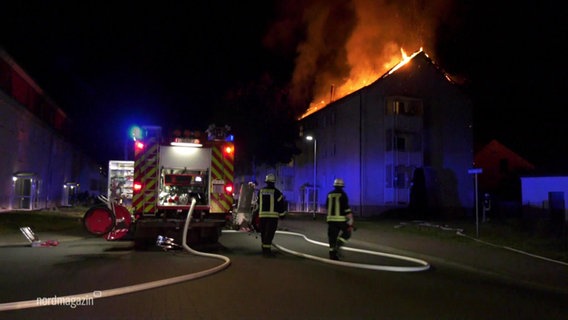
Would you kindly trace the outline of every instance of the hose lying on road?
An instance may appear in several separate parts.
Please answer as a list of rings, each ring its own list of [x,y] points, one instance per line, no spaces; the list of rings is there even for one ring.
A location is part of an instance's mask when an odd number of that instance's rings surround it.
[[[39,303],[38,299],[5,303],[0,304],[0,311],[24,309],[47,306],[50,305],[56,305],[60,302],[75,302],[86,301],[137,292],[187,281],[204,277],[220,271],[228,267],[231,262],[229,258],[224,256],[196,251],[190,248],[186,243],[188,227],[195,204],[194,199],[189,210],[184,229],[182,238],[183,242],[183,248],[189,252],[196,255],[201,256],[219,259],[224,261],[221,265],[205,270],[180,276],[123,287],[86,293],[58,297],[46,304]]]
[[[332,260],[299,252],[288,249],[277,244],[272,244],[278,249],[287,253],[306,258],[326,263],[350,267],[382,271],[405,272],[411,272],[424,271],[429,269],[430,265],[425,261],[405,256],[386,253],[343,246],[342,249],[343,250],[378,256],[382,256],[412,262],[417,264],[420,266],[398,266],[380,265],[357,263],[344,261]],[[328,243],[321,242],[310,239],[303,234],[286,231],[277,231],[278,234],[297,236],[301,237],[307,241],[314,244],[326,247],[329,247]]]
[[[399,266],[381,265],[357,263],[345,261],[332,260],[327,258],[312,255],[292,250],[273,242],[273,246],[279,250],[293,255],[309,259],[325,263],[354,268],[367,269],[379,271],[406,272],[415,272],[428,270],[430,266],[428,262],[410,257],[374,251],[361,249],[346,246],[342,246],[342,250],[355,252],[372,255],[387,257],[395,259],[402,260],[418,264],[418,266]],[[296,236],[300,237],[309,242],[320,246],[329,247],[328,243],[321,242],[310,239],[304,234],[287,231],[282,231],[278,230],[276,234]],[[243,233],[242,231],[230,230],[223,230],[223,233]]]

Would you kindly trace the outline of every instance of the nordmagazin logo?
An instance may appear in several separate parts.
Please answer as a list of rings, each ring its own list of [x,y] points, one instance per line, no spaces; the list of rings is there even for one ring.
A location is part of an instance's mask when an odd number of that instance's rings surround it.
[[[92,295],[78,296],[67,296],[59,297],[55,295],[51,297],[40,297],[36,298],[36,302],[38,306],[68,306],[73,309],[79,306],[94,306],[94,299],[101,297],[102,293],[101,291],[94,291]]]

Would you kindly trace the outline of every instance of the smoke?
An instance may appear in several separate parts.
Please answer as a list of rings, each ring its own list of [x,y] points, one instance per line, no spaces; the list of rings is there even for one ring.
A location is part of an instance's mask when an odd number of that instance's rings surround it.
[[[336,0],[313,0],[309,1],[293,0],[284,0],[279,5],[278,11],[280,15],[265,38],[265,45],[274,50],[284,53],[293,51],[295,58],[295,65],[290,84],[290,98],[293,105],[303,110],[309,107],[324,106],[328,103],[371,83],[399,62],[402,58],[401,49],[410,54],[423,48],[430,56],[434,56],[435,34],[439,23],[451,10],[452,0],[352,0],[348,1]]]

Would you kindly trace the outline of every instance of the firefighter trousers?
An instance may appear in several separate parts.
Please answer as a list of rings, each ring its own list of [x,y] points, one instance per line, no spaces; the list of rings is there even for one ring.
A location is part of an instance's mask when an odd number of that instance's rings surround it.
[[[340,246],[344,245],[351,236],[350,226],[345,222],[328,222],[328,235],[329,247],[330,255],[336,255],[338,250]]]
[[[263,251],[270,251],[275,234],[277,230],[278,222],[278,218],[271,218],[265,217],[259,219],[259,226],[261,234],[261,239],[262,247]]]

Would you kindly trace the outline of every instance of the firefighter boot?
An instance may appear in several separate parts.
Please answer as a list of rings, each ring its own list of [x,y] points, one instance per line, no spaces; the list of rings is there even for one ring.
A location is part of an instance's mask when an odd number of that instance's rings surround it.
[[[338,257],[342,257],[343,255],[343,250],[342,248],[346,243],[348,241],[341,237],[339,237],[335,248],[335,251]]]
[[[336,250],[330,250],[329,253],[329,258],[332,260],[339,260],[339,258]]]
[[[276,256],[275,255],[273,252],[272,252],[270,247],[264,247],[263,245],[262,251],[263,257],[271,258]]]

